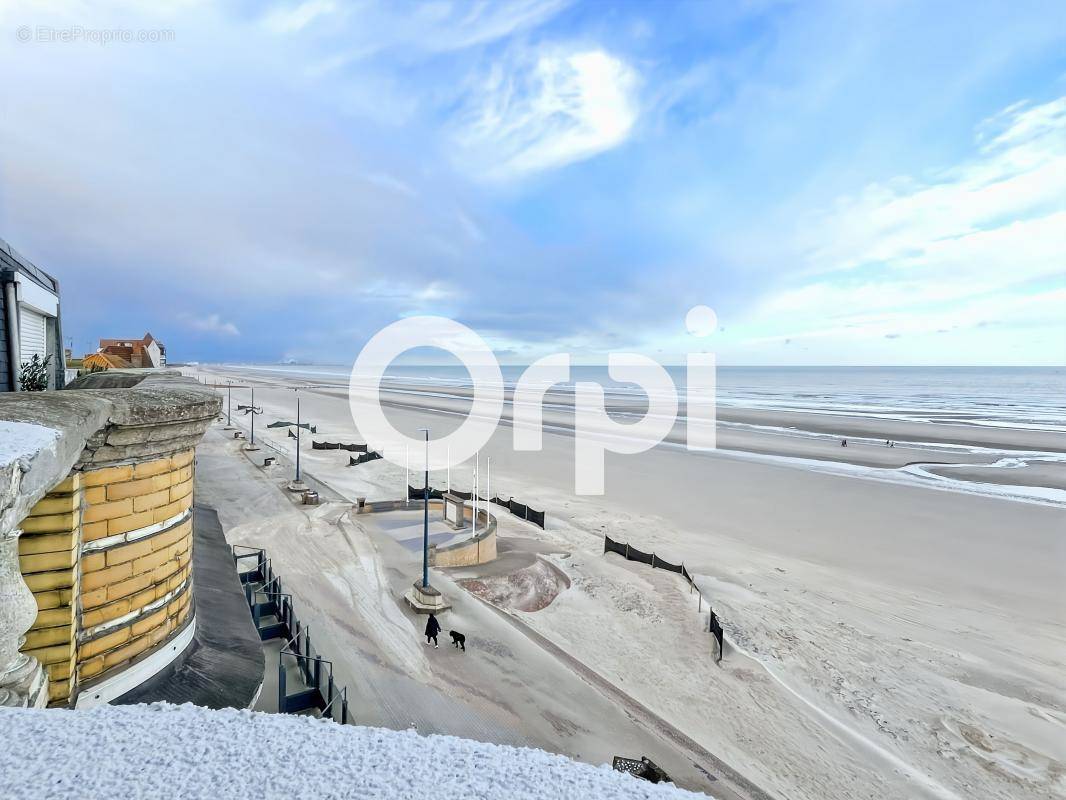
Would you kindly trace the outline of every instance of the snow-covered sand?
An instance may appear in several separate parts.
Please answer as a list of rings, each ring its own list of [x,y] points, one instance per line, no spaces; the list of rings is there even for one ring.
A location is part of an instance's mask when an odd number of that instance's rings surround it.
[[[293,468],[283,457],[272,467],[260,466],[268,449],[246,454],[241,443],[217,428],[209,431],[197,451],[197,501],[217,508],[230,543],[265,547],[302,623],[310,625],[316,646],[333,664],[338,685],[347,687],[352,720],[360,724],[450,734],[494,743],[533,746],[595,764],[609,763],[614,755],[650,756],[681,786],[705,791],[722,800],[762,797],[758,792],[737,793],[712,756],[687,742],[677,742],[677,731],[655,724],[646,710],[619,692],[604,692],[575,670],[569,658],[545,650],[524,631],[457,586],[448,575],[434,571],[433,581],[454,604],[441,623],[467,633],[467,653],[452,649],[443,636],[440,649],[427,648],[422,632],[425,619],[411,612],[401,598],[421,569],[420,554],[393,538],[392,531],[378,524],[390,514],[352,515],[350,502],[337,502],[337,494],[307,476],[322,492],[323,504],[313,507],[297,506],[285,488]],[[514,530],[520,523],[505,519],[501,527]],[[264,698],[264,710],[274,708],[269,698]]]
[[[158,704],[120,707],[104,706],[87,711],[50,710],[34,711],[0,708],[0,725],[7,743],[0,750],[0,797],[24,800],[145,800],[168,797],[190,800],[246,800],[250,798],[286,798],[404,800],[412,798],[483,798],[487,800],[584,800],[595,797],[683,800],[703,797],[666,784],[653,785],[604,767],[590,766],[535,749],[510,747],[447,736],[419,736],[416,732],[341,725],[308,717]]]
[[[1066,666],[1063,582],[1066,577],[1066,512],[1055,493],[1028,503],[998,495],[979,481],[940,482],[890,465],[869,466],[867,457],[912,462],[995,463],[1002,454],[977,452],[988,444],[987,430],[959,452],[966,426],[954,425],[950,441],[878,447],[873,435],[846,448],[783,432],[776,452],[691,454],[666,445],[641,456],[609,458],[605,498],[576,498],[572,491],[572,438],[548,433],[543,452],[515,454],[505,427],[483,451],[493,457],[493,488],[548,510],[548,531],[504,525],[500,536],[538,537],[548,549],[570,554],[549,556],[572,584],[539,612],[509,612],[769,791],[783,797],[954,797],[1051,798],[1066,792],[1066,697],[1061,678]],[[687,565],[721,616],[733,648],[717,668],[693,597],[678,576],[601,554],[604,533]],[[347,469],[347,455],[304,451],[304,468],[348,496],[397,497],[404,471],[382,461]],[[357,440],[343,393],[304,390],[304,416],[329,434]],[[292,390],[260,386],[255,400],[266,408],[256,430],[284,452],[293,452],[284,430],[267,432],[264,422],[291,417]],[[389,412],[399,428],[410,431],[427,423],[443,432],[455,419],[410,407]],[[1059,481],[1061,462],[1049,462],[1042,474]],[[468,470],[455,469],[452,482],[468,489]],[[1041,433],[1040,446],[1058,448],[1060,440]]]

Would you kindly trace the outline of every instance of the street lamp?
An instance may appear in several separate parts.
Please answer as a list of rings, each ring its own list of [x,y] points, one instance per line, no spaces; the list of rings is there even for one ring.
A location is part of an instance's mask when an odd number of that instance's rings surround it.
[[[245,446],[245,451],[255,451],[259,450],[255,443],[255,417],[259,414],[263,413],[261,409],[257,409],[254,397],[254,385],[251,389],[251,406],[249,412],[251,416],[250,425],[250,443]]]
[[[295,478],[288,486],[288,489],[293,492],[302,492],[307,491],[307,486],[301,481],[301,466],[300,462],[301,454],[301,441],[302,425],[300,399],[297,388],[293,390],[296,392],[296,425],[297,429],[296,436]]]
[[[423,556],[422,587],[425,588],[429,586],[428,574],[429,534],[428,526],[429,518],[428,508],[429,496],[429,428],[420,428],[419,431],[425,433],[425,460],[424,483],[424,519],[423,542]]]
[[[429,497],[430,493],[429,482],[429,428],[419,428],[418,431],[424,433],[425,447],[425,459],[423,501],[424,512],[423,519],[423,564],[421,581],[415,581],[412,586],[404,595],[404,599],[419,613],[437,614],[451,607],[440,591],[430,585],[428,572],[429,562]]]
[[[297,404],[297,414],[296,451],[295,481],[299,483],[301,479],[300,472],[300,442],[301,432],[300,399],[298,392],[298,390],[294,390],[297,394],[296,398]]]

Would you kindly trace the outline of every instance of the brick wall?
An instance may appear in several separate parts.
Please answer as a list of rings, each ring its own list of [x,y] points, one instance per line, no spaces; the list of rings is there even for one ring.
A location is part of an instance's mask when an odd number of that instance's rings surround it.
[[[75,641],[77,628],[75,614],[79,570],[77,566],[80,542],[80,523],[83,498],[79,474],[75,473],[57,486],[44,498],[38,502],[20,526],[24,532],[19,539],[19,557],[21,571],[37,602],[38,615],[31,629],[27,632],[23,650],[41,662],[49,676],[49,701],[55,703],[65,703],[70,695],[71,678],[75,668]]]
[[[38,503],[21,525],[20,564],[26,580],[38,601],[39,616],[28,633],[24,649],[45,664],[50,676],[50,701],[61,705],[73,700],[75,690],[85,690],[115,674],[166,642],[184,626],[190,616],[193,477],[193,451],[189,449],[176,455],[75,473]]]

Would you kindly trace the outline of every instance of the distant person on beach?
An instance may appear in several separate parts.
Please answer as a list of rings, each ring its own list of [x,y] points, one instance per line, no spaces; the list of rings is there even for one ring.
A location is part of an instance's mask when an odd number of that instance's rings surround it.
[[[441,627],[434,614],[430,614],[426,626],[425,633],[427,640],[427,646],[431,641],[435,648],[439,647],[437,637],[441,630]]]
[[[841,446],[846,448],[847,446],[847,441],[846,439],[842,439]]]

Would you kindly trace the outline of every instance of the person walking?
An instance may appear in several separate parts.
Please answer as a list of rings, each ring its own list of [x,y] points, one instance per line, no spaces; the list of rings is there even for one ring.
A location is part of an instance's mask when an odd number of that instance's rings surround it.
[[[425,633],[427,640],[427,646],[431,641],[435,648],[439,647],[437,637],[441,630],[441,627],[434,614],[431,613],[428,618]]]

